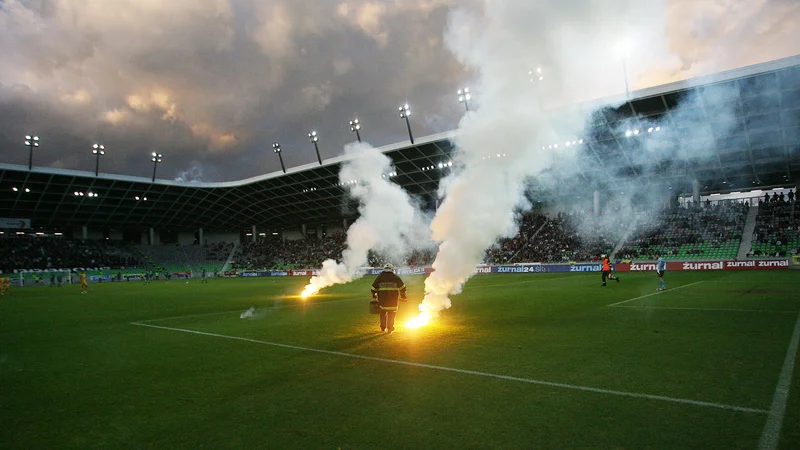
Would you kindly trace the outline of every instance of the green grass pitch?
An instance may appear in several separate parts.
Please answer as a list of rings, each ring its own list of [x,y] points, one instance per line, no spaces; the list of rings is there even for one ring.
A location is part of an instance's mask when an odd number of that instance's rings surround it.
[[[623,448],[757,448],[768,420],[800,311],[800,277],[795,271],[771,272],[667,273],[667,291],[658,294],[655,273],[622,274],[622,282],[600,287],[600,274],[476,275],[435,323],[416,330],[404,327],[422,297],[423,277],[406,277],[411,301],[402,306],[395,335],[380,334],[377,316],[368,315],[369,279],[330,288],[305,303],[296,299],[306,278],[223,279],[210,281],[94,284],[81,296],[78,286],[18,288],[0,300],[0,448],[340,448]],[[800,449],[800,363],[794,365],[777,448]],[[256,308],[253,318],[239,318],[251,305]]]

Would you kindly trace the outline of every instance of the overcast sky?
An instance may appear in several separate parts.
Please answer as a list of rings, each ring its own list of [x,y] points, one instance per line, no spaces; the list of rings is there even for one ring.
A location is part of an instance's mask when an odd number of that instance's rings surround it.
[[[104,143],[108,153],[101,161],[101,171],[149,177],[153,168],[148,155],[155,150],[165,154],[157,177],[217,181],[239,179],[281,169],[271,143],[280,141],[287,167],[312,162],[317,158],[306,134],[313,129],[319,132],[322,158],[340,155],[344,144],[354,139],[347,122],[357,116],[363,123],[362,138],[377,146],[407,140],[405,125],[397,114],[397,106],[407,101],[411,105],[413,134],[420,136],[455,129],[464,110],[456,99],[455,90],[469,84],[472,76],[446,48],[445,29],[458,26],[451,14],[456,7],[480,8],[482,0],[0,0],[0,162],[27,164],[28,151],[22,142],[27,133],[37,133],[42,141],[34,156],[34,165],[94,171],[91,143]],[[592,66],[575,74],[547,74],[546,81],[569,77],[578,86],[581,76],[606,77],[608,84],[589,83],[594,91],[557,94],[570,102],[620,94],[625,88],[616,45],[608,45],[608,58],[599,54],[597,42],[618,42],[629,36],[628,73],[632,90],[785,57],[800,53],[800,2],[793,0],[630,0],[629,7],[597,19],[608,23],[591,36],[579,32],[580,24],[569,21],[570,8],[580,9],[587,0],[562,0],[541,10],[554,9],[552,29],[561,29],[563,38],[551,45],[578,59],[590,47]],[[551,4],[552,0],[509,0]],[[519,55],[534,62],[537,55]]]

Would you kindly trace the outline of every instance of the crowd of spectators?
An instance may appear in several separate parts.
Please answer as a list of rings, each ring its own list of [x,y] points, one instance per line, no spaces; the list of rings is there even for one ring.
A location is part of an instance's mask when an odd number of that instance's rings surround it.
[[[16,269],[52,269],[85,267],[136,268],[142,263],[142,259],[136,255],[132,250],[123,244],[111,241],[83,241],[60,237],[37,237],[26,235],[0,238],[0,269],[5,273],[11,272]]]
[[[683,257],[702,256],[711,250],[721,248],[727,248],[734,242],[736,249],[741,238],[749,206],[745,203],[735,203],[719,204],[700,206],[692,205],[664,210],[650,220],[640,217],[640,223],[616,255],[625,259],[653,259],[659,254],[666,257]]]
[[[232,268],[237,270],[248,269],[279,269],[292,267],[297,268],[315,268],[320,267],[323,261],[327,259],[339,260],[345,247],[345,235],[337,232],[319,239],[287,240],[267,239],[243,243],[237,250],[232,263]]]
[[[543,218],[543,227],[519,252],[512,262],[564,262],[597,261],[602,254],[610,254],[626,229],[626,221],[623,214],[614,213],[603,216],[599,216],[583,211],[574,211],[566,213],[560,212],[553,218]]]
[[[510,238],[504,238],[500,240],[486,251],[485,260],[486,264],[499,264],[510,263],[515,256],[525,247],[531,237],[541,226],[547,220],[545,216],[537,213],[525,213],[520,218],[518,231],[516,235]]]
[[[770,196],[768,192],[763,199],[759,201],[759,206],[751,251],[748,256],[755,257],[784,257],[797,254],[800,246],[800,212],[793,191],[789,191],[788,195],[776,194]]]

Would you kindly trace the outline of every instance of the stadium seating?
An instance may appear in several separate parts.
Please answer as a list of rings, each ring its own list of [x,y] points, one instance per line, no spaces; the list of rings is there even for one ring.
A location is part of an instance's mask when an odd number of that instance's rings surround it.
[[[121,243],[110,241],[83,241],[60,237],[13,236],[0,238],[0,252],[3,256],[0,260],[0,269],[4,272],[11,272],[15,269],[47,269],[89,267],[110,267],[115,269],[137,267],[144,263],[143,259],[136,254],[135,250]]]
[[[779,197],[773,201],[760,203],[756,220],[756,226],[750,256],[757,257],[784,257],[796,254],[800,249],[800,210],[796,201],[787,201]]]
[[[182,272],[200,272],[205,268],[209,273],[222,268],[234,246],[234,243],[223,242],[204,245],[182,245],[178,244],[156,245],[145,245],[138,248],[150,268],[157,271]]]
[[[306,268],[313,268],[320,267],[323,261],[327,259],[340,259],[345,246],[345,236],[341,232],[321,239],[285,240],[266,239],[255,242],[245,242],[237,249],[232,262],[232,268],[239,270]]]
[[[512,262],[514,257],[525,247],[531,237],[547,219],[543,215],[536,213],[526,213],[521,216],[520,220],[518,233],[514,237],[501,239],[498,243],[490,248],[486,250],[485,261],[488,264],[503,264]]]
[[[625,228],[621,218],[612,215],[597,217],[590,213],[577,211],[568,213],[560,213],[555,217],[543,220],[544,226],[539,232],[518,254],[512,262],[518,263],[525,262],[554,262],[587,261],[597,260],[601,254],[610,254],[616,244],[622,236]]]
[[[617,254],[617,258],[630,259],[655,259],[656,255],[662,255],[665,259],[680,260],[717,259],[734,259],[737,254],[749,205],[742,203],[725,204],[705,207],[682,207],[665,210],[651,220],[640,221],[637,227]]]

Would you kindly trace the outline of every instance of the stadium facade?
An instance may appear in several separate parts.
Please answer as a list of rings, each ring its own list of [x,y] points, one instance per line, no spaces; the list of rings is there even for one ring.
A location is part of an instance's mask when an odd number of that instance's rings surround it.
[[[800,56],[798,56],[633,92],[629,98],[604,99],[548,112],[557,133],[561,117],[579,112],[588,116],[584,136],[563,136],[564,143],[579,143],[580,163],[568,173],[554,169],[545,172],[542,177],[558,181],[556,194],[551,185],[542,190],[542,198],[556,201],[577,192],[617,189],[629,179],[649,179],[654,186],[669,186],[670,195],[688,194],[698,198],[703,193],[737,191],[794,184],[800,168]],[[60,232],[77,237],[109,236],[139,243],[159,243],[158,235],[220,231],[248,235],[280,236],[289,233],[323,233],[327,226],[336,231],[358,216],[356,208],[338,178],[339,168],[349,157],[341,156],[313,163],[238,181],[209,183],[185,182],[51,168],[0,164],[0,217],[27,219],[31,231]],[[379,148],[393,160],[393,172],[385,175],[409,192],[424,208],[434,208],[440,179],[452,169],[454,131]],[[671,156],[649,165],[648,151]],[[531,191],[544,187],[531,180]]]

